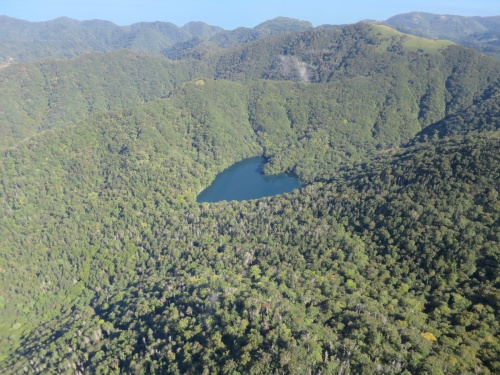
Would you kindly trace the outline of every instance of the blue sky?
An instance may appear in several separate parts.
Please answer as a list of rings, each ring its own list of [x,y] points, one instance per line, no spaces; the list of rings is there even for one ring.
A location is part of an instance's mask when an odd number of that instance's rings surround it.
[[[394,15],[414,11],[422,11],[441,14],[452,14],[469,16],[474,15],[487,16],[500,15],[500,0],[469,0],[465,1],[429,0],[378,0],[251,0],[113,0],[0,0],[0,14],[32,21],[44,21],[64,16],[81,20],[90,19],[100,19],[109,20],[120,25],[127,25],[141,21],[168,21],[180,26],[190,21],[202,21],[228,29],[233,29],[239,26],[252,27],[266,20],[279,16],[284,16],[311,21],[314,26],[327,23],[332,24],[352,23],[365,19],[384,20]]]

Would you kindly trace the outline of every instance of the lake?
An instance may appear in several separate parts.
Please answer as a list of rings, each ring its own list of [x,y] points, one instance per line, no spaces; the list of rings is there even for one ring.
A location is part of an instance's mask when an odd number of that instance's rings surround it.
[[[213,183],[199,194],[197,198],[197,202],[212,202],[237,200],[238,201],[255,199],[289,192],[295,189],[301,188],[301,182],[296,178],[286,174],[282,174],[267,176],[262,173],[262,168],[266,159],[260,157],[254,157],[239,162],[233,165],[221,173],[217,175]]]

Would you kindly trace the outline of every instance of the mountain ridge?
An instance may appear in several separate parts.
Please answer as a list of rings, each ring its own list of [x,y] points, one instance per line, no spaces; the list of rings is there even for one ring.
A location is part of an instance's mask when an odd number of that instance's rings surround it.
[[[451,15],[442,15],[420,12],[412,12],[391,17],[383,22],[403,32],[409,33],[429,38],[438,39],[448,39],[453,41],[478,50],[484,53],[499,57],[500,53],[500,16],[480,17],[470,17]]]
[[[309,28],[309,24],[279,19],[256,29],[209,35],[217,30],[195,22],[182,29],[167,23],[139,24],[119,42],[144,51],[129,49],[15,63],[0,71],[0,372],[12,374],[64,373],[185,374],[451,374],[500,373],[500,60],[449,41],[436,41],[404,34],[388,26],[362,23],[336,28]],[[254,155],[265,157],[264,173],[290,172],[305,182],[302,188],[283,195],[242,202],[196,203],[196,197],[224,168]],[[189,33],[197,33],[197,38],[166,46]],[[71,27],[72,21],[63,19],[59,26]],[[166,60],[160,53],[178,57]]]
[[[235,33],[240,33],[244,30],[254,30],[260,37],[313,27],[310,23],[285,17],[280,17],[263,22],[252,29],[242,28],[234,30],[227,30],[198,21],[191,21],[180,27],[170,22],[157,21],[153,22],[140,22],[125,26],[119,26],[109,21],[95,20],[80,21],[66,17],[60,17],[53,20],[41,22],[31,22],[5,16],[0,16],[0,39],[4,45],[0,44],[0,61],[8,61],[12,59],[19,61],[24,61],[46,57],[73,57],[82,53],[94,51],[107,52],[117,49],[126,48],[159,53],[164,49],[172,46],[177,43],[187,42],[194,37],[208,40],[220,33],[231,35]],[[73,43],[77,47],[67,48]]]
[[[227,30],[198,21],[189,22],[180,27],[172,23],[160,21],[152,22],[140,22],[125,26],[119,26],[109,21],[95,20],[80,21],[65,17],[43,22],[30,22],[0,15],[0,61],[4,64],[14,61],[27,61],[47,57],[72,57],[91,51],[107,52],[118,49],[127,48],[153,53],[164,53],[168,56],[174,56],[167,51],[172,48],[178,48],[184,43],[192,43],[193,38],[200,38],[210,46],[216,45],[223,48],[253,41],[272,35],[308,30],[314,28],[310,22],[284,17],[278,17],[263,22],[252,28],[240,27],[233,30]],[[429,13],[414,12],[394,16],[385,21],[360,21],[386,24],[409,34],[436,39],[448,39],[498,57],[498,35],[500,28],[500,16],[486,17],[473,17],[438,15]],[[347,25],[321,25],[315,28],[339,28]]]
[[[241,81],[251,81],[261,79],[326,83],[338,79],[345,80],[360,76],[365,77],[364,85],[374,85],[374,76],[387,75],[387,80],[396,82],[393,87],[407,85],[404,80],[394,78],[399,75],[410,82],[415,74],[425,77],[431,75],[446,88],[442,95],[449,95],[448,90],[462,88],[456,97],[466,97],[463,93],[476,90],[473,84],[465,84],[466,75],[459,70],[452,72],[451,64],[467,63],[471,68],[479,65],[484,77],[474,75],[478,81],[485,81],[494,68],[496,62],[459,46],[454,46],[446,42],[436,42],[402,34],[380,26],[361,23],[340,29],[312,29],[300,32],[272,35],[260,40],[222,49],[210,50],[194,59],[170,61],[161,57],[127,50],[116,51],[106,54],[92,53],[74,58],[13,65],[0,71],[0,79],[4,87],[2,95],[8,105],[0,117],[3,133],[3,145],[12,145],[18,140],[47,128],[64,126],[89,113],[122,108],[127,105],[138,104],[166,97],[178,86],[191,80],[203,77]],[[417,97],[409,99],[417,105],[423,105],[415,98],[431,94],[431,90],[418,84],[409,89]],[[435,64],[434,70],[424,71],[425,64]],[[416,130],[421,126],[410,120]],[[201,40],[194,50],[204,45]],[[29,100],[31,104],[27,107],[24,100]],[[386,70],[379,73],[377,66]],[[452,103],[443,104],[443,110]],[[390,73],[391,69],[400,73]],[[258,61],[252,56],[259,56]],[[380,87],[387,86],[381,82]]]

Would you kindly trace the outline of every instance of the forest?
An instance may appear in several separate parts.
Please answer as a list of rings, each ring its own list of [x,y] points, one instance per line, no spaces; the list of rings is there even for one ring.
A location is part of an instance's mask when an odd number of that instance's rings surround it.
[[[500,61],[452,42],[431,40],[398,32],[387,26],[363,23],[335,28],[312,28],[283,19],[260,26],[267,31],[255,39],[226,34],[227,45],[213,45],[202,40],[186,43],[164,55],[128,49],[88,53],[65,59],[48,58],[14,63],[0,70],[0,372],[11,374],[485,374],[500,374]],[[196,203],[196,196],[223,170],[242,159],[263,155],[266,160],[264,174],[292,173],[305,182],[302,189],[278,196],[246,201]]]

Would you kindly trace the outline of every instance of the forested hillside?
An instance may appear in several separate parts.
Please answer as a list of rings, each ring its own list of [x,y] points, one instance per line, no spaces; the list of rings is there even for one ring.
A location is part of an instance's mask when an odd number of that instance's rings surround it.
[[[289,24],[307,30],[281,33],[281,22],[260,25],[272,35],[241,45],[212,49],[204,42],[182,49],[186,55],[174,61],[130,51],[85,55],[69,60],[48,60],[12,65],[0,71],[1,108],[0,205],[0,372],[11,374],[55,373],[198,374],[495,374],[500,372],[500,236],[499,61],[458,45],[401,34],[387,27],[359,24],[341,28],[310,30],[308,24]],[[243,158],[265,155],[265,173],[290,172],[301,178],[305,187],[284,195],[243,202],[196,203],[196,196],[224,169]]]
[[[498,62],[467,49],[447,42],[432,41],[398,33],[388,27],[359,24],[339,29],[321,29],[275,36],[251,43],[209,53],[197,59],[186,59],[174,62],[130,51],[123,51],[104,54],[90,54],[70,60],[49,60],[26,64],[16,64],[0,71],[1,97],[6,106],[0,114],[1,146],[10,146],[26,137],[49,128],[68,126],[87,114],[121,109],[166,97],[178,86],[193,79],[210,78],[247,82],[261,79],[276,82],[277,88],[267,83],[253,90],[253,96],[260,102],[248,104],[254,126],[278,123],[282,126],[293,127],[292,132],[299,132],[302,126],[302,138],[321,123],[328,127],[334,122],[351,136],[358,136],[358,144],[366,141],[383,146],[400,144],[407,141],[424,127],[467,106],[499,77]],[[323,85],[293,85],[282,81],[319,83]]]
[[[106,54],[96,53],[89,54],[70,60],[47,60],[25,64],[15,64],[0,71],[0,84],[2,88],[0,96],[3,106],[0,115],[0,146],[4,148],[39,132],[56,127],[67,127],[90,114],[123,109],[151,101],[167,97],[176,86],[190,80],[199,73],[200,68],[189,62],[180,64],[158,57],[147,56],[130,50],[123,50]]]
[[[500,85],[498,82],[486,90],[482,96],[474,101],[473,105],[455,114],[446,117],[442,120],[425,128],[422,132],[419,133],[417,139],[424,142],[429,137],[440,137],[451,136],[459,134],[467,134],[471,132],[494,131],[499,130],[500,124],[499,113],[500,115]]]
[[[121,27],[108,21],[94,20],[80,21],[64,17],[45,22],[29,22],[5,16],[0,16],[0,61],[5,63],[23,61],[31,61],[48,57],[61,58],[75,57],[90,52],[107,52],[126,48],[144,52],[153,52],[158,53],[176,43],[188,40],[194,37],[202,37],[208,39],[223,29],[198,22],[192,22],[180,27],[168,22],[143,22]]]
[[[44,22],[30,22],[0,15],[0,64],[8,64],[14,62],[31,61],[48,57],[59,58],[69,58],[92,52],[108,52],[126,48],[141,52],[160,54],[179,44],[190,43],[194,40],[209,41],[214,45],[225,47],[252,41],[271,35],[302,31],[313,27],[310,22],[281,17],[266,21],[253,28],[238,28],[234,30],[227,30],[201,22],[190,22],[181,27],[175,25],[169,22],[141,22],[126,26],[119,26],[108,21],[96,20],[80,21],[64,17]]]
[[[201,22],[190,22],[180,27],[168,22],[142,22],[126,26],[119,26],[108,21],[96,20],[80,21],[64,17],[44,22],[30,22],[0,15],[0,67],[15,62],[27,62],[50,57],[55,58],[70,58],[91,52],[107,52],[123,49],[130,49],[145,53],[160,54],[177,59],[191,56],[187,51],[191,52],[194,45],[203,47],[199,49],[198,54],[218,48],[226,48],[259,40],[275,35],[311,30],[313,26],[310,22],[281,17],[266,21],[252,28],[240,27],[233,30],[227,30]],[[469,17],[418,12],[395,15],[385,21],[367,21],[388,25],[402,32],[426,38],[450,40],[496,57],[500,56],[500,17]],[[319,25],[316,29],[333,28],[342,28],[347,25]]]

